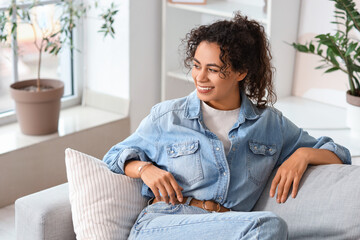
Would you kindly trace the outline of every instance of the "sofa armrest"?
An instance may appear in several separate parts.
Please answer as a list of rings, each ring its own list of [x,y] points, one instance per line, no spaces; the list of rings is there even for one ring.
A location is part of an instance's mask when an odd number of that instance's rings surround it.
[[[298,193],[295,199],[290,196],[284,204],[277,204],[275,198],[270,198],[269,194],[271,183],[276,171],[273,172],[262,195],[253,210],[256,211],[271,211],[281,217],[287,222],[289,230],[289,239],[295,239],[318,240],[322,239],[326,240],[337,239],[360,239],[360,200],[360,190],[359,186],[360,180],[360,166],[337,164],[332,165],[310,166],[304,174],[300,183]]]
[[[75,240],[76,238],[73,228],[70,201],[69,203],[68,184],[66,183],[29,195],[25,196],[16,200],[15,205],[15,230],[17,239],[48,240]]]

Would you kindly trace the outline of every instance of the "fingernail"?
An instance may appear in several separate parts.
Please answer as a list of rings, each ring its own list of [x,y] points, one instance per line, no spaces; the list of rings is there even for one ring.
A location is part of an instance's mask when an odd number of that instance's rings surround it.
[[[184,199],[180,197],[179,199],[178,197],[179,202],[182,202],[183,200]]]

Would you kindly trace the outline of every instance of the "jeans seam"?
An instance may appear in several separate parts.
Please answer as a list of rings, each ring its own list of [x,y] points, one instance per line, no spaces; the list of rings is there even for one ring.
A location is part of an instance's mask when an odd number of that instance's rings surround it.
[[[197,224],[207,222],[217,222],[221,221],[234,222],[239,222],[239,220],[228,219],[223,219],[221,220],[217,220],[201,221],[188,223],[184,224],[184,223],[176,225],[169,226],[165,227],[161,227],[148,229],[142,229],[138,230],[134,229],[138,232],[150,232],[155,230],[159,231],[160,230],[166,229],[174,227],[179,227],[189,225]],[[240,220],[242,222],[252,222],[252,220]]]

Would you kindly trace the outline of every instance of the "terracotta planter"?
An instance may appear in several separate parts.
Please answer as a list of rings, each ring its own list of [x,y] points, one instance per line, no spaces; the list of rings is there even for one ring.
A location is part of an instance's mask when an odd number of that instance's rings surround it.
[[[16,109],[17,117],[22,133],[29,135],[43,135],[57,132],[58,128],[58,122],[61,102],[60,101],[64,91],[64,83],[58,80],[41,79],[41,85],[52,87],[51,89],[38,92],[32,92],[20,89],[31,85],[36,86],[36,80],[29,80],[17,82],[10,86],[11,95],[16,103]]]
[[[350,94],[348,90],[346,94],[346,99],[348,103],[347,110],[347,126],[351,128],[351,130],[356,132],[360,132],[360,97],[351,95]]]

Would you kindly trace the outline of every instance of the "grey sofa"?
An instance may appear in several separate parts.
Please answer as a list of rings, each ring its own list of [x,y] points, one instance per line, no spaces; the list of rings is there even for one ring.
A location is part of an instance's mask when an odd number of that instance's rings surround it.
[[[323,166],[310,166],[303,176],[298,195],[295,199],[289,198],[287,202],[283,204],[277,204],[274,198],[269,198],[270,181],[256,205],[253,211],[272,211],[284,219],[288,225],[290,239],[318,239],[324,239],[328,240],[335,239],[360,239],[360,166],[338,165],[325,165]],[[76,238],[73,228],[72,221],[70,204],[68,194],[68,184],[63,184],[58,186],[20,198],[15,203],[15,209],[16,235],[18,240],[71,240]]]

